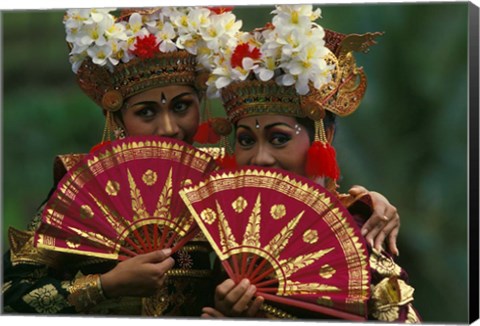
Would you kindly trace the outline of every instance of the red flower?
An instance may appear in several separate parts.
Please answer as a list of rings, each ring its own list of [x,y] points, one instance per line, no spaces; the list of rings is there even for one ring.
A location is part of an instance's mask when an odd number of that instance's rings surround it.
[[[219,6],[220,7],[207,7],[208,9],[216,14],[221,14],[223,13],[232,11],[234,7],[232,6],[223,7]]]
[[[157,42],[155,35],[151,34],[147,36],[137,36],[135,45],[135,49],[131,52],[142,59],[151,58],[154,56],[155,52],[159,52],[158,46],[159,42]]]
[[[259,49],[255,47],[250,47],[248,43],[244,43],[237,45],[237,46],[234,51],[231,58],[231,62],[232,68],[235,68],[239,66],[243,68],[242,62],[244,58],[249,57],[253,59],[254,60],[259,59],[261,55],[261,53]]]
[[[269,30],[274,29],[274,25],[270,22],[267,22],[264,28],[267,29],[271,29]]]

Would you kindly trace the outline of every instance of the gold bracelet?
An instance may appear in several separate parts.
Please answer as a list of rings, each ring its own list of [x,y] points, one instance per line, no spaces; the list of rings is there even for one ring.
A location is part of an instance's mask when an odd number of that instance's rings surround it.
[[[106,299],[101,285],[100,274],[91,274],[89,275],[83,276],[76,279],[73,283],[67,290],[71,293],[68,297],[69,303],[73,305],[78,312],[85,311],[102,301]]]

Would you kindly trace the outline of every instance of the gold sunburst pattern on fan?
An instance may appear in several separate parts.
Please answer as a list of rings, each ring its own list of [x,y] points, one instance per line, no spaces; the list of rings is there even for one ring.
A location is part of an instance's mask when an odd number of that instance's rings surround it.
[[[204,174],[216,168],[214,160],[211,156],[181,141],[153,136],[138,136],[116,141],[95,152],[88,155],[66,174],[47,203],[43,212],[41,224],[35,235],[35,242],[38,247],[111,259],[121,259],[163,248],[173,246],[177,249],[186,241],[194,236],[198,230],[195,222],[178,195],[179,189],[200,179]]]
[[[182,189],[179,193],[195,219],[216,252],[230,277],[237,282],[246,277],[257,287],[257,294],[270,300],[343,318],[363,320],[366,313],[365,305],[369,295],[369,284],[370,278],[366,245],[354,220],[336,198],[321,186],[307,179],[280,170],[251,167],[233,171],[214,172],[200,182]]]

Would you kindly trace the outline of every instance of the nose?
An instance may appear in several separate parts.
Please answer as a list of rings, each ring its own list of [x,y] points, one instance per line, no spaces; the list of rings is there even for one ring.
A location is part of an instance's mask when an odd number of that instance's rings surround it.
[[[250,163],[255,166],[272,167],[274,166],[276,162],[275,158],[272,154],[268,149],[267,146],[258,146],[258,147],[253,156]]]
[[[180,130],[175,118],[170,115],[169,113],[164,113],[166,114],[161,115],[158,120],[158,124],[156,130],[156,134],[160,136],[172,138],[179,138]]]

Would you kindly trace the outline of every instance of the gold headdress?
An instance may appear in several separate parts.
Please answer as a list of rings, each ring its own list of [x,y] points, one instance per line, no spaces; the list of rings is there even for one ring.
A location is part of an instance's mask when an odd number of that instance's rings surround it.
[[[274,16],[272,22],[265,27],[240,36],[231,51],[224,54],[219,54],[220,58],[208,82],[208,93],[212,96],[221,96],[228,119],[234,124],[240,119],[253,115],[276,114],[311,118],[315,123],[315,140],[310,148],[307,161],[306,172],[311,176],[327,176],[336,181],[339,175],[334,148],[327,142],[323,121],[326,110],[340,116],[346,116],[352,113],[358,108],[366,89],[366,77],[362,69],[356,66],[352,51],[366,52],[369,46],[375,44],[375,38],[383,33],[374,33],[345,35],[324,29],[314,22],[320,15],[320,9],[313,11],[312,5],[278,5],[273,12]]]
[[[206,77],[210,68],[211,51],[220,51],[227,36],[240,28],[242,22],[235,22],[235,17],[231,12],[199,7],[162,7],[160,8],[125,9],[115,16],[114,9],[82,9],[68,10],[64,19],[68,43],[70,47],[70,61],[81,89],[100,106],[105,110],[107,116],[104,137],[109,139],[113,121],[111,113],[120,109],[125,99],[146,90],[156,87],[170,85],[191,85],[201,91],[205,90]]]

